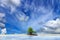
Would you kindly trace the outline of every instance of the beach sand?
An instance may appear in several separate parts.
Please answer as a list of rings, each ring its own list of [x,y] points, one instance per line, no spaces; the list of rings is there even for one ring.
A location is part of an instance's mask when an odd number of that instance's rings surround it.
[[[31,35],[23,34],[1,34],[0,36],[29,36]],[[60,36],[60,34],[37,34],[37,36]]]

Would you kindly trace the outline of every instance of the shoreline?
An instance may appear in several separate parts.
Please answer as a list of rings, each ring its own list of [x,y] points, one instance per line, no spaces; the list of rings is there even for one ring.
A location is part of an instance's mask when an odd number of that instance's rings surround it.
[[[34,35],[22,34],[1,34],[0,36],[32,36]],[[37,34],[37,36],[60,36],[60,34]]]

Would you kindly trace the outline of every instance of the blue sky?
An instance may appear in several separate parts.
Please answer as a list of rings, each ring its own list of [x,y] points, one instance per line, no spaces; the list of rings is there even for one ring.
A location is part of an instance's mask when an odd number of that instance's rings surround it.
[[[53,23],[53,26],[54,26],[54,24],[57,25],[57,23],[60,24],[60,23],[58,23],[58,21],[60,22],[60,0],[0,0],[1,2],[0,2],[0,13],[2,13],[5,14],[5,20],[6,20],[5,25],[7,31],[7,34],[24,33],[27,31],[28,28],[29,27],[31,26],[35,31],[40,31],[43,28],[48,25],[44,25],[48,23],[53,20],[54,22],[51,22],[49,25],[52,25],[51,23]],[[58,20],[58,21],[55,20]],[[55,23],[56,22],[56,24]],[[60,26],[60,25],[59,25]]]

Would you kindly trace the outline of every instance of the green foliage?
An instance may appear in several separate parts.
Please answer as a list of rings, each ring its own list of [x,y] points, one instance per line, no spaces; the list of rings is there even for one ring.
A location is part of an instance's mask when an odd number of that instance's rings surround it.
[[[33,27],[29,27],[28,29],[28,33],[31,32],[33,33],[34,32],[32,28]]]
[[[35,35],[36,32],[34,31],[32,27],[29,27],[28,30],[28,34],[31,35]]]

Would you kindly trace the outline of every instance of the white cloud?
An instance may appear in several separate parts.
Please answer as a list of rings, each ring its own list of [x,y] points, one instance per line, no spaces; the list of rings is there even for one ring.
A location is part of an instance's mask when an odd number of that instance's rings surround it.
[[[59,29],[60,31],[60,19],[58,18],[55,20],[51,20],[46,23],[44,29],[44,31],[50,32],[51,31],[52,32],[53,31],[55,33],[60,33]],[[53,29],[52,30],[52,28],[53,28]],[[50,29],[51,30],[49,30],[49,29]]]
[[[9,14],[11,14],[16,11],[16,10],[15,6],[11,6],[11,13]]]
[[[17,19],[20,21],[26,21],[30,18],[23,13],[22,12],[22,15],[20,11],[20,14],[16,14]]]
[[[45,26],[52,27],[59,27],[60,25],[60,19],[58,18],[59,19],[48,21],[45,25]]]
[[[3,27],[5,27],[5,24],[1,23],[0,24],[0,28]]]
[[[0,0],[1,4],[7,5],[7,6],[11,4],[12,5],[13,4],[17,6],[20,4],[20,0],[1,0],[1,2]]]
[[[20,4],[20,0],[11,0],[12,3],[18,6]]]
[[[5,7],[5,5],[4,4],[0,4],[0,6]]]
[[[1,29],[1,34],[5,34],[6,32],[5,24],[3,23],[2,22],[5,22],[5,18],[4,17],[5,17],[5,14],[4,13],[0,13],[0,28],[3,28],[3,29]],[[1,21],[2,21],[2,22]]]
[[[5,17],[5,14],[4,13],[0,13],[0,17]]]
[[[1,21],[5,22],[5,18],[3,17],[5,17],[5,13],[0,13],[0,21]]]
[[[22,1],[19,0],[0,0],[0,6],[1,6],[5,8],[10,8],[11,9],[11,13],[16,11],[15,8],[16,10],[16,6],[20,6],[20,2]]]
[[[7,30],[6,32],[6,28],[2,29],[1,30],[1,34],[6,34]]]
[[[43,32],[44,31],[51,32],[55,30],[45,27],[44,28]]]
[[[58,28],[54,31],[57,33],[60,33],[60,28]]]
[[[25,19],[26,22],[29,18],[29,16],[26,16]]]
[[[9,0],[0,0],[1,4],[3,4],[7,5]]]

